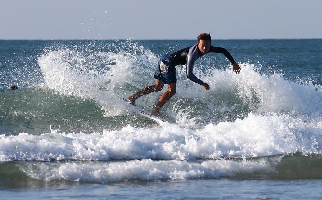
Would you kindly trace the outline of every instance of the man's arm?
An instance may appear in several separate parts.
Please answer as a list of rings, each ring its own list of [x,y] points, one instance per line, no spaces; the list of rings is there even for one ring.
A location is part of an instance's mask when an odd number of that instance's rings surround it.
[[[189,62],[189,61],[188,59],[186,72],[187,78],[188,78],[192,81],[201,85],[205,84],[204,83],[204,82],[196,77],[193,73],[193,68],[194,62]]]
[[[229,61],[230,61],[233,66],[233,71],[237,73],[241,72],[240,71],[240,68],[238,64],[236,63],[234,59],[231,55],[225,48],[219,47],[215,47],[211,46],[208,52],[220,53],[224,54]]]
[[[219,47],[215,47],[211,46],[208,52],[221,53],[225,55],[228,60],[229,58],[229,60],[232,64],[236,63],[235,61],[231,55],[225,48]]]
[[[189,62],[189,58],[188,60],[187,67],[187,77],[194,82],[199,84],[203,86],[202,87],[206,90],[209,90],[210,88],[208,84],[203,82],[203,81],[199,79],[194,75],[192,71],[193,71],[193,68],[194,62]]]
[[[204,83],[203,81],[196,77],[193,73],[193,69],[195,61],[198,59],[198,47],[195,45],[190,49],[188,54],[187,57],[187,61],[186,72],[187,78],[188,78],[192,81],[201,85],[205,84]]]

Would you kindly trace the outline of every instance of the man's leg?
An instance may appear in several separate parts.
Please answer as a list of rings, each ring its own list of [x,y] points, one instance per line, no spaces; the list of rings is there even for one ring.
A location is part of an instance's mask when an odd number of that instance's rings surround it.
[[[156,81],[155,85],[151,85],[146,87],[142,89],[136,93],[128,97],[128,100],[129,98],[131,104],[133,105],[135,104],[135,100],[144,95],[148,94],[152,92],[157,92],[162,90],[164,85],[161,80],[156,79]]]
[[[167,90],[160,98],[155,107],[152,111],[152,115],[160,116],[159,109],[168,101],[169,101],[172,96],[176,94],[176,83],[172,83],[167,85]]]

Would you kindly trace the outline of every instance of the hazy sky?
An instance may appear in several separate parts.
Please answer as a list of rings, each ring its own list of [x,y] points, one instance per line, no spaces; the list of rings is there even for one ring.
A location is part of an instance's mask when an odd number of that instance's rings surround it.
[[[0,39],[131,39],[195,39],[200,32],[210,32],[213,38],[220,39],[253,39],[276,38],[322,38],[322,0],[201,0],[86,0],[0,0]]]

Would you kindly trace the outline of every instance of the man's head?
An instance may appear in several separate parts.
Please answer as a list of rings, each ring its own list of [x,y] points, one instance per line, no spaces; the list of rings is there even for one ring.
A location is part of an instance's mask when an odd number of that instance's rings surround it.
[[[209,49],[211,45],[211,37],[209,33],[202,33],[197,37],[198,39],[198,47],[201,53],[205,54],[208,53]]]
[[[202,33],[200,34],[199,34],[197,38],[198,38],[198,44],[200,40],[209,40],[211,43],[211,38],[210,33]]]

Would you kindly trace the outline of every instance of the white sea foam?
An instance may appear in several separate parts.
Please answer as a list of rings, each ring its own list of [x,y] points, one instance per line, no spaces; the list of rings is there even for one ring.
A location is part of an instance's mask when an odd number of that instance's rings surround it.
[[[51,163],[50,165],[46,163],[27,163],[20,166],[21,170],[23,171],[32,178],[46,181],[57,180],[85,181],[105,183],[114,182],[136,180],[182,180],[187,179],[210,178],[231,177],[237,174],[250,173],[265,173],[274,172],[274,168],[271,164],[264,160],[254,161],[247,161],[243,160],[238,162],[227,160],[215,160],[205,161],[201,163],[196,162],[178,161],[154,161],[150,159],[144,159],[142,160],[137,160],[121,162],[104,163],[100,162],[66,163]]]
[[[322,97],[322,91],[320,85],[314,85],[310,82],[303,84],[285,79],[281,74],[276,73],[268,75],[259,73],[254,64],[244,63],[240,65],[242,69],[240,74],[235,74],[231,69],[221,70],[213,70],[212,73],[202,76],[201,79],[209,83],[211,89],[208,91],[203,90],[200,86],[189,81],[186,81],[189,83],[179,83],[178,94],[181,98],[197,98],[203,101],[214,101],[219,98],[218,94],[223,95],[229,93],[238,95],[239,98],[250,104],[256,104],[256,108],[255,112],[271,112],[278,113],[283,112],[304,115],[314,115],[314,117],[320,116],[322,104],[320,100]],[[188,87],[182,84],[189,84]],[[210,95],[213,98],[209,98]]]
[[[25,133],[14,136],[0,135],[0,158],[2,162],[17,160],[32,160],[41,161],[60,160],[65,161],[56,163],[50,162],[32,162],[19,165],[22,171],[32,178],[48,181],[53,180],[64,180],[102,182],[114,182],[130,180],[175,180],[201,178],[211,178],[230,177],[240,173],[265,173],[274,172],[278,159],[271,163],[267,159],[243,160],[250,157],[261,157],[299,152],[322,154],[320,145],[322,139],[320,135],[320,131],[315,125],[311,124],[314,128],[306,126],[304,122],[293,120],[286,116],[281,117],[277,115],[261,116],[250,114],[247,118],[233,122],[222,122],[218,124],[209,124],[202,129],[196,129],[183,128],[177,125],[165,123],[159,127],[151,128],[136,128],[128,126],[116,131],[105,131],[101,133],[84,134],[80,133],[71,133],[67,134],[54,132],[37,136]],[[232,160],[222,159],[224,157],[236,159]],[[193,160],[200,159],[200,163]],[[96,160],[100,162],[86,162]]]
[[[132,91],[128,91],[124,88],[128,83],[140,85],[137,78],[133,78],[133,76],[139,76],[140,82],[144,84],[143,79],[149,79],[149,75],[141,72],[148,70],[152,66],[151,62],[155,62],[155,56],[149,51],[142,55],[132,54],[128,52],[122,51],[118,53],[108,52],[104,52],[94,53],[89,55],[65,48],[60,50],[50,51],[38,58],[38,62],[43,74],[45,82],[45,86],[58,93],[64,95],[70,95],[85,98],[95,99],[103,108],[108,116],[113,116],[118,115],[123,112],[126,108],[119,100],[128,95]],[[142,51],[140,46],[132,48]],[[139,65],[140,69],[135,67]],[[150,69],[151,75],[153,70]]]
[[[174,124],[165,123],[159,127],[151,128],[136,128],[128,126],[119,130],[88,134],[80,133],[54,133],[43,134],[39,136],[25,133],[14,136],[1,135],[0,140],[0,157],[1,161],[23,160],[36,160],[40,161],[59,160],[102,160],[143,159],[190,160],[203,158],[210,159],[217,159],[223,157],[256,157],[292,153],[300,151],[306,153],[321,153],[321,149],[319,145],[321,142],[320,129],[307,127],[303,121],[297,121],[287,116],[282,117],[277,115],[261,116],[251,114],[243,120],[239,119],[233,122],[222,122],[218,124],[209,124],[201,129],[196,129],[184,128]]]

